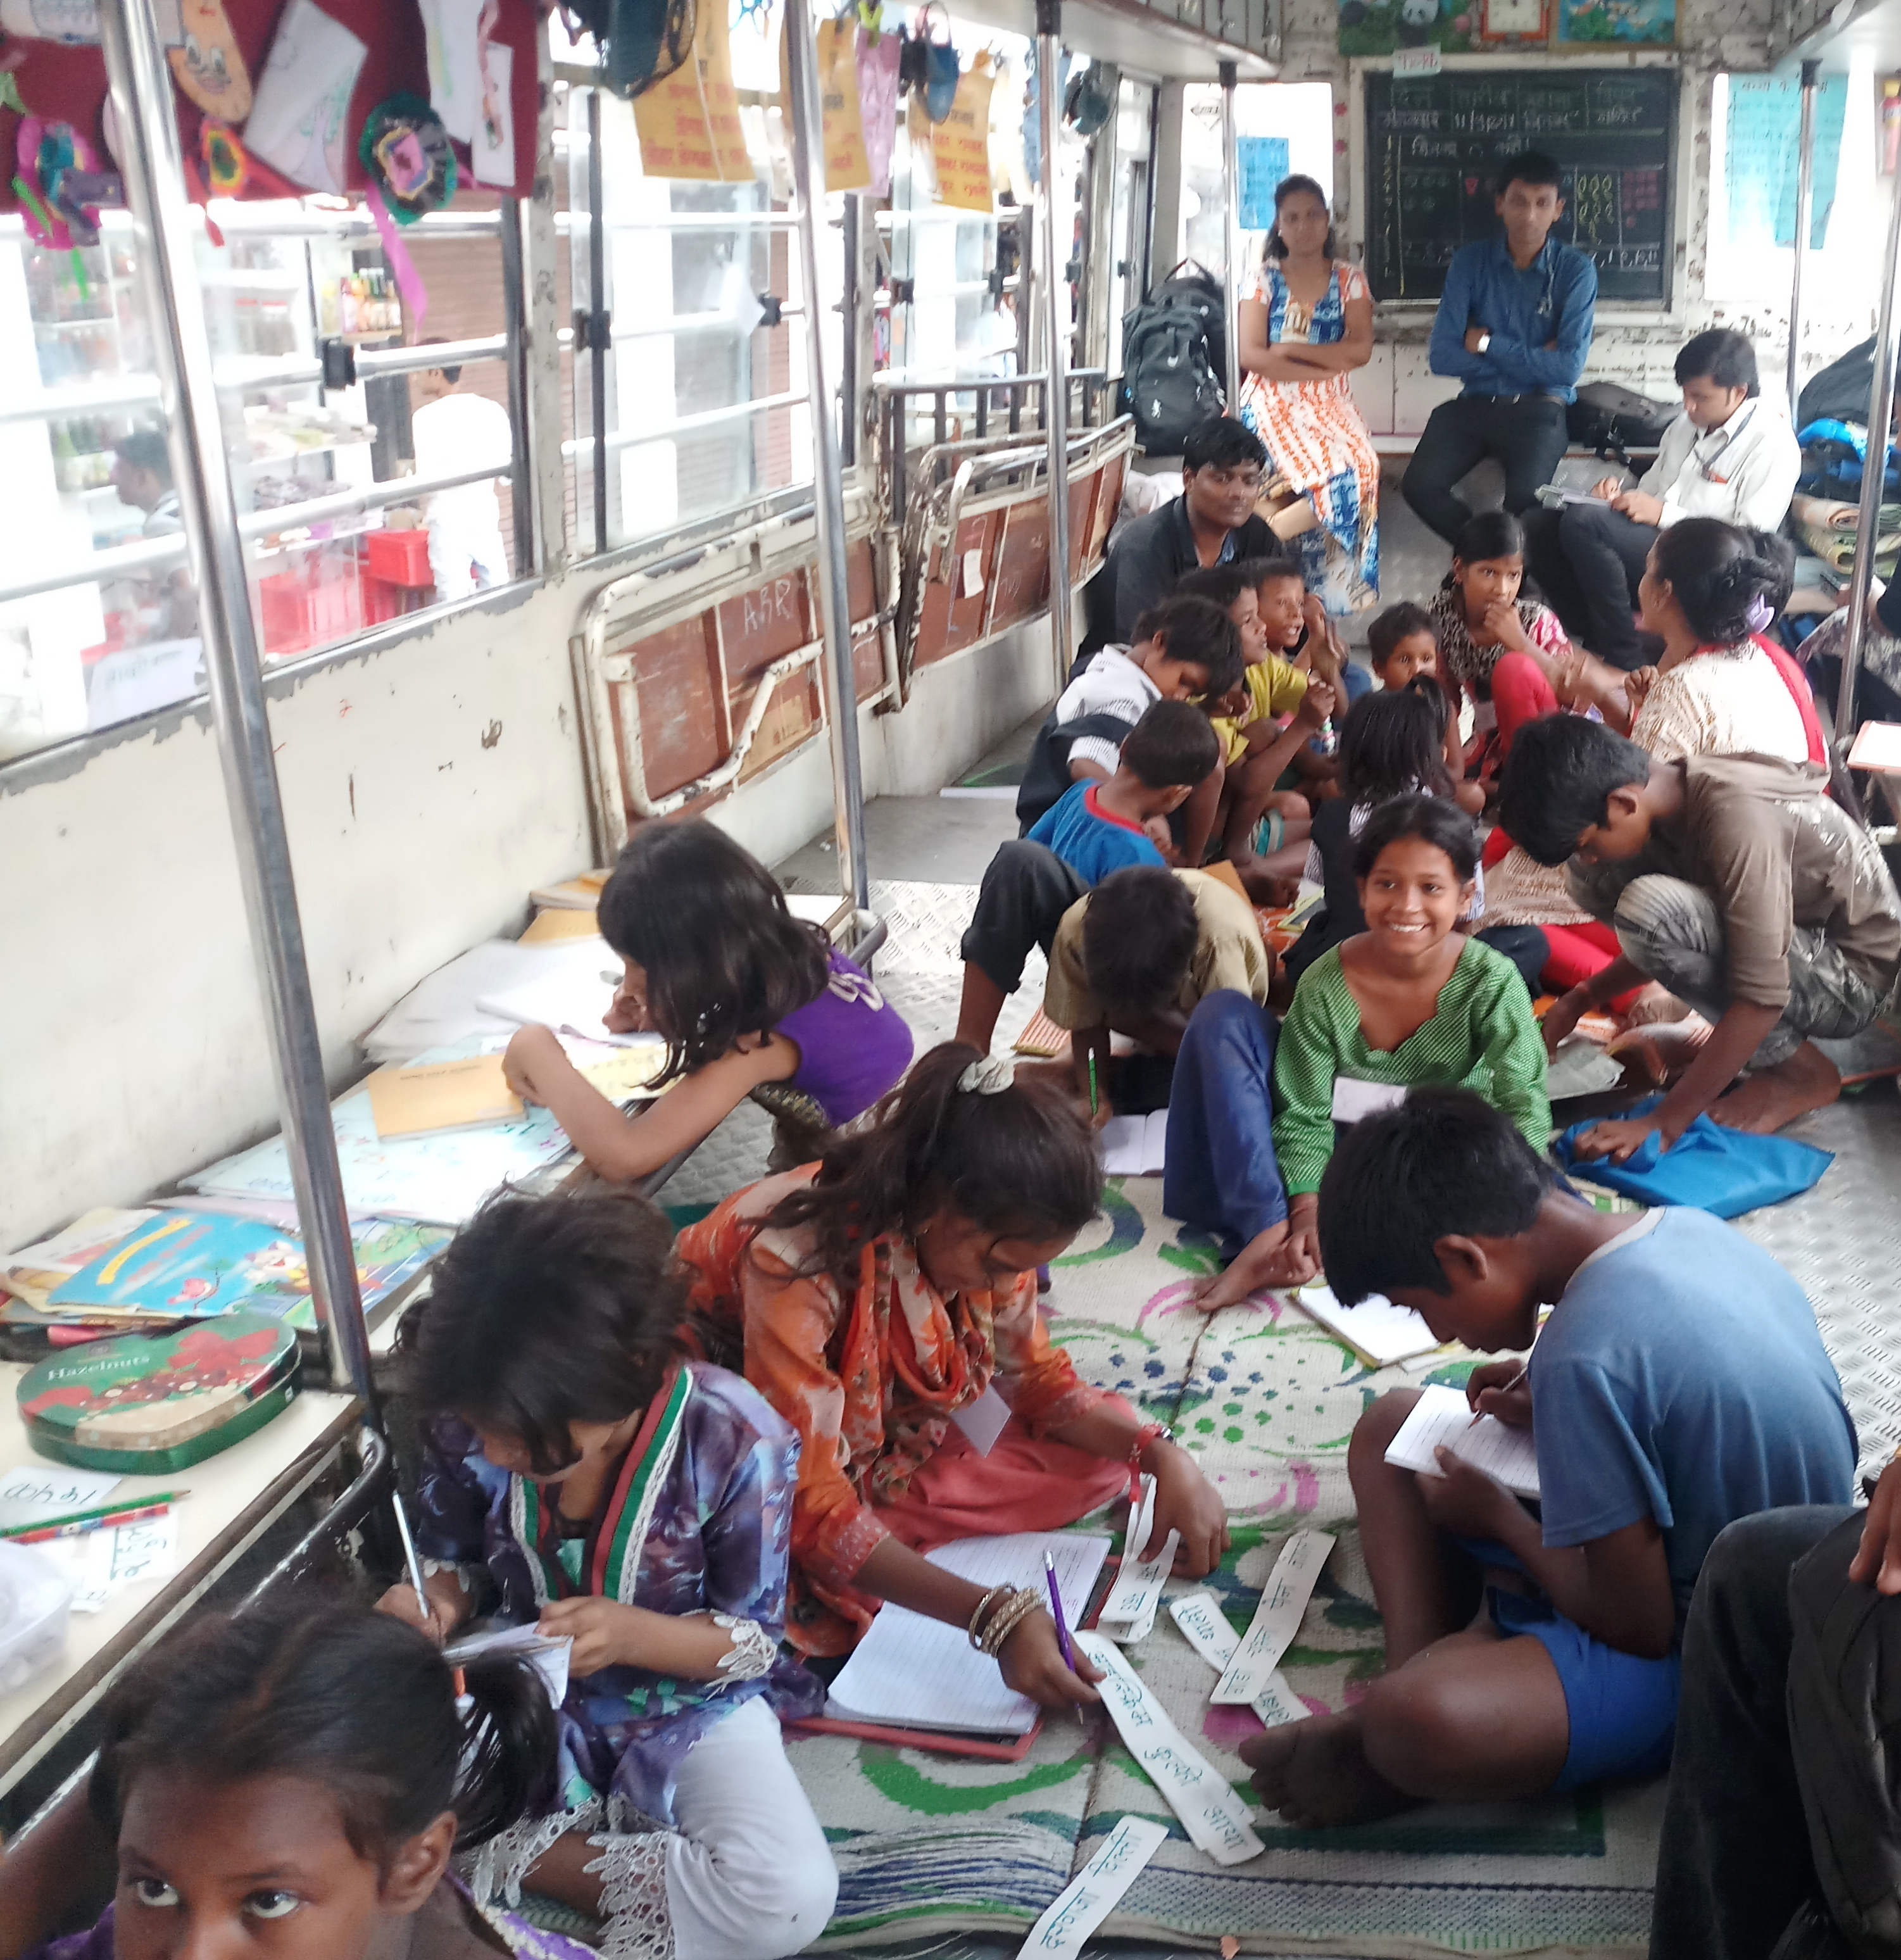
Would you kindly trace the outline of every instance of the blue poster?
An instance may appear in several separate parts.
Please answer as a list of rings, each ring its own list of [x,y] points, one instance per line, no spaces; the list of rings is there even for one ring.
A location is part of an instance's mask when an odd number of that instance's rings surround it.
[[[1273,193],[1278,184],[1289,173],[1289,145],[1286,138],[1242,136],[1237,138],[1240,224],[1243,230],[1262,233],[1272,229],[1274,217]]]
[[[1740,246],[1792,246],[1795,234],[1801,90],[1795,78],[1731,75],[1729,82],[1727,154],[1727,185],[1731,240]],[[1824,245],[1835,191],[1847,92],[1845,77],[1826,78],[1818,93],[1816,110],[1811,247]]]

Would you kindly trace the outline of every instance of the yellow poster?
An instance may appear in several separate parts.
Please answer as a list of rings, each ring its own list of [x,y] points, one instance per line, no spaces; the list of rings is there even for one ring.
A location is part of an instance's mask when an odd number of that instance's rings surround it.
[[[822,107],[825,187],[828,192],[869,189],[872,180],[864,138],[857,73],[857,44],[859,30],[855,19],[822,20],[816,27],[817,68]],[[790,83],[783,28],[780,42],[780,97],[790,120]]]
[[[988,148],[990,105],[994,82],[986,58],[980,56],[978,62],[960,78],[950,113],[933,132],[939,202],[951,208],[990,212],[993,208],[992,181]]]
[[[651,177],[717,182],[750,182],[756,173],[746,148],[733,75],[726,9],[720,5],[702,5],[698,11],[693,58],[634,100],[634,106],[644,173]]]

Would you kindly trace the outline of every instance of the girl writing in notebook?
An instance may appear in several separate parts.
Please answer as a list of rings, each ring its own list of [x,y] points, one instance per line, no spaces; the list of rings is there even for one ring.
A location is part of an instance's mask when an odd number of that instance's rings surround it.
[[[921,1554],[959,1537],[1058,1529],[1128,1494],[1132,1470],[1152,1472],[1158,1484],[1151,1554],[1178,1531],[1177,1571],[1198,1577],[1217,1564],[1228,1540],[1223,1502],[1165,1427],[1081,1379],[1038,1318],[1035,1268],[1058,1256],[1098,1209],[1102,1176],[1086,1119],[1055,1089],[1012,1078],[1009,1068],[953,1042],[925,1055],[865,1132],[836,1142],[822,1163],[744,1189],[680,1236],[678,1252],[695,1272],[698,1318],[742,1351],[747,1377],[800,1432],[803,1446],[792,1526],[793,1571],[787,1638],[808,1655],[847,1653],[885,1600],[959,1627],[999,1659],[1006,1682],[1047,1707],[1095,1700],[1088,1663],[1070,1671],[1042,1594],[981,1589],[930,1564]],[[959,1427],[985,1398],[994,1387],[1009,1418],[986,1451]]]
[[[388,1618],[307,1596],[237,1619],[201,1617],[137,1664],[107,1698],[91,1774],[9,1846],[0,1872],[0,1955],[19,1960],[174,1960],[176,1955],[267,1954],[275,1960],[593,1960],[593,1949],[501,1912],[479,1912],[450,1866],[451,1853],[480,1847],[540,1800],[553,1761],[554,1721],[542,1683],[523,1659],[493,1656],[454,1673],[429,1641]],[[90,1930],[49,1938],[106,1892],[113,1901]]]
[[[615,1032],[655,1032],[667,1041],[666,1066],[658,1082],[677,1085],[637,1118],[628,1118],[574,1068],[552,1029],[529,1026],[517,1031],[504,1055],[504,1071],[516,1093],[549,1108],[589,1165],[610,1182],[630,1182],[647,1176],[702,1140],[749,1094],[778,1119],[781,1158],[791,1163],[815,1159],[829,1131],[855,1119],[898,1080],[912,1057],[911,1029],[865,972],[832,948],[822,928],[794,919],[776,882],[760,863],[711,823],[699,819],[650,823],[624,849],[598,904],[600,932],[626,968],[606,1022]]]
[[[1505,1113],[1541,1153],[1551,1133],[1544,1049],[1524,982],[1506,958],[1458,928],[1472,904],[1479,846],[1473,821],[1449,800],[1427,794],[1398,797],[1373,810],[1353,845],[1352,863],[1365,929],[1323,954],[1303,972],[1278,1037],[1267,1011],[1232,990],[1210,994],[1191,1018],[1178,1061],[1170,1106],[1164,1201],[1168,1214],[1217,1232],[1238,1255],[1200,1297],[1207,1310],[1234,1304],[1263,1287],[1302,1284],[1319,1275],[1316,1194],[1334,1146],[1336,1120],[1349,1122],[1423,1083],[1472,1087]]]
[[[428,1557],[429,1632],[443,1640],[478,1613],[571,1640],[570,1688],[560,1710],[557,1787],[543,1814],[495,1839],[475,1876],[480,1901],[514,1901],[523,1884],[608,1921],[607,1952],[701,1960],[774,1960],[816,1939],[830,1915],[837,1878],[822,1833],[784,1755],[774,1703],[814,1713],[819,1685],[780,1656],[796,1438],[743,1380],[678,1352],[685,1292],[664,1216],[641,1199],[606,1195],[492,1202],[459,1233],[436,1268],[432,1293],[405,1319],[399,1348],[406,1392],[433,1420],[418,1488],[418,1544]],[[419,1621],[416,1595],[399,1585],[381,1602],[384,1612]]]

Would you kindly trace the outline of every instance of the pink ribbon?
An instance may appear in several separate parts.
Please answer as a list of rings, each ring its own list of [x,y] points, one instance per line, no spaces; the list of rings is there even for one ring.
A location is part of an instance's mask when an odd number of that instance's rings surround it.
[[[372,182],[366,189],[366,202],[379,231],[389,267],[400,294],[408,308],[415,328],[419,332],[429,307],[426,288],[400,236],[399,231],[378,186]]]

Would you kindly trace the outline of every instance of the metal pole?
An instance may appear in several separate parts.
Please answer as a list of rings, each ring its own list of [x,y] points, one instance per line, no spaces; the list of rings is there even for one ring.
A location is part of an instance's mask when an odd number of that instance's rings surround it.
[[[594,552],[604,554],[609,548],[606,390],[606,232],[600,89],[590,86],[587,100],[589,233],[588,247],[591,417],[593,474]]]
[[[208,685],[252,940],[266,1009],[279,1102],[316,1312],[328,1332],[333,1371],[375,1412],[370,1354],[308,975],[247,581],[194,250],[197,222],[186,196],[170,75],[151,0],[118,0],[99,9],[105,62],[119,133],[119,157],[135,227],[160,395],[200,619]]]
[[[511,576],[525,576],[540,571],[539,542],[534,520],[528,396],[526,307],[522,218],[525,207],[522,201],[510,196],[502,200],[500,233],[505,329],[508,345],[507,378],[510,418],[514,434],[514,452],[510,476],[513,562],[510,568]]]
[[[1224,287],[1225,364],[1225,381],[1226,412],[1231,416],[1238,414],[1241,388],[1238,324],[1241,244],[1238,204],[1240,190],[1235,107],[1238,72],[1235,62],[1222,61],[1218,68],[1221,92],[1221,124],[1223,159],[1225,255]]]
[[[1800,351],[1803,283],[1813,218],[1814,200],[1814,146],[1820,65],[1819,60],[1804,60],[1801,68],[1801,93],[1797,207],[1788,344],[1788,408],[1793,422],[1800,389]]]
[[[1893,409],[1896,341],[1895,300],[1898,263],[1901,263],[1901,177],[1889,180],[1891,202],[1885,250],[1863,475],[1836,722],[1836,739],[1846,744],[1853,737],[1855,701],[1884,489],[1888,434]]]
[[[837,399],[827,380],[816,239],[825,193],[822,110],[810,0],[786,0],[784,21],[790,94],[790,144],[806,322],[823,634],[827,655],[823,667],[833,776],[835,826],[841,890],[861,912],[869,908],[856,680],[853,657],[846,531]]]
[[[1068,255],[1058,234],[1056,190],[1058,178],[1057,154],[1060,129],[1060,0],[1037,0],[1037,56],[1041,134],[1040,199],[1047,347],[1044,362],[1050,579],[1049,613],[1057,692],[1067,686],[1073,653],[1067,450],[1068,350],[1065,269]]]

